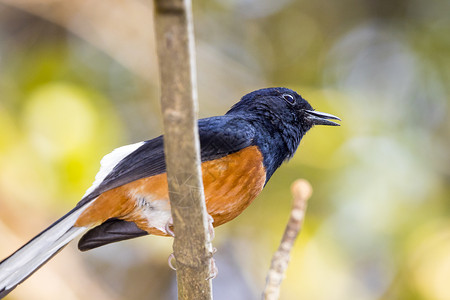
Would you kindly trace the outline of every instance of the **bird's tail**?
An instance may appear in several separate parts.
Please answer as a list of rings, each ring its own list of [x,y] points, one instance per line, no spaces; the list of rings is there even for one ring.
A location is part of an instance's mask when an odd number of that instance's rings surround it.
[[[18,285],[26,279],[45,263],[74,238],[89,228],[85,227],[75,227],[74,225],[79,216],[89,205],[86,204],[75,208],[38,235],[0,263],[0,299],[4,297]]]

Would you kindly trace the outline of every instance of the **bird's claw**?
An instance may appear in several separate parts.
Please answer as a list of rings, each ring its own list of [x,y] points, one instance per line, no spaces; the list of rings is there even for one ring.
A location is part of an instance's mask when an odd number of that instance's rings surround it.
[[[210,271],[209,276],[205,279],[207,280],[215,279],[218,274],[218,269],[216,265],[215,260],[212,256],[211,258],[210,263]],[[217,250],[218,249],[214,248],[213,249],[211,254],[213,255]]]
[[[176,269],[173,265],[172,262],[174,258],[176,261],[174,254],[175,253],[171,253],[168,258],[168,264],[171,269],[176,271]]]
[[[214,220],[211,215],[208,214],[208,228],[209,238],[209,242],[213,242],[211,241],[215,238],[215,234],[214,225],[213,227]]]
[[[173,220],[171,217],[170,219],[165,225],[165,232],[170,235],[170,236],[175,237],[174,231],[169,227],[173,226]]]
[[[213,227],[214,220],[208,213],[208,227],[209,239],[210,243],[214,238],[215,236],[214,225]],[[174,231],[170,228],[173,226],[173,221],[171,218],[165,225],[165,232],[170,235],[170,236],[175,237]]]
[[[204,280],[210,280],[216,278],[216,277],[218,274],[218,269],[216,265],[215,260],[212,256],[213,255],[217,252],[217,248],[214,247],[211,252],[210,267],[210,271],[209,276]],[[171,269],[176,271],[176,267],[172,263],[174,259],[176,260],[174,253],[171,253],[168,258],[168,264]]]
[[[211,252],[210,267],[210,271],[209,276],[205,279],[207,280],[214,279],[218,274],[218,269],[216,265],[215,260],[212,256],[217,252],[217,248],[213,247]],[[214,225],[213,227],[214,220],[208,213],[208,227],[209,239],[210,243],[214,238],[215,236]],[[166,223],[165,228],[166,233],[173,237],[175,237],[174,231],[170,228],[173,224],[173,220],[168,220],[170,221]],[[174,253],[171,253],[168,258],[168,264],[171,269],[176,271],[176,267],[172,263],[174,259],[176,260]]]

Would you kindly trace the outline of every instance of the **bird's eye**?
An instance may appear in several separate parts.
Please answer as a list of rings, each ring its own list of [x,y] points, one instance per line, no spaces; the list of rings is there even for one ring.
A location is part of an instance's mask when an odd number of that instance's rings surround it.
[[[295,98],[291,95],[287,94],[283,94],[282,96],[284,100],[288,102],[289,104],[294,105],[295,103]]]

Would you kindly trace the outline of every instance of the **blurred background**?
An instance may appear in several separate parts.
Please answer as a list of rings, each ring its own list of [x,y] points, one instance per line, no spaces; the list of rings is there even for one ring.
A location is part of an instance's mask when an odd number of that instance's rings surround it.
[[[273,86],[284,86],[297,90],[317,109],[342,117],[341,128],[316,127],[305,136],[295,157],[276,172],[260,197],[236,220],[217,229],[214,242],[219,275],[213,282],[215,299],[259,299],[272,253],[276,250],[289,214],[291,204],[290,185],[296,178],[307,178],[315,189],[307,213],[305,226],[294,248],[286,279],[282,285],[281,299],[432,299],[450,299],[450,123],[449,119],[450,87],[450,2],[446,0],[343,1],[193,0],[195,23],[200,117],[222,114],[244,94],[258,88]],[[8,255],[74,206],[94,179],[101,157],[118,146],[155,137],[162,131],[158,93],[159,83],[154,39],[151,1],[91,0],[0,0],[0,259]],[[176,299],[175,274],[166,264],[173,243],[170,239],[150,236],[81,253],[74,242],[9,295],[6,299]]]

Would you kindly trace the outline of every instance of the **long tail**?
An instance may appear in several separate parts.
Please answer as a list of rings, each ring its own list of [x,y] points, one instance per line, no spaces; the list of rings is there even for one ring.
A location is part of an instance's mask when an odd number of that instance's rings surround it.
[[[44,264],[73,239],[80,234],[88,229],[87,227],[73,227],[79,215],[90,205],[86,204],[75,208],[38,235],[10,256],[0,262],[0,299],[4,297],[10,292],[19,284],[25,280]]]

